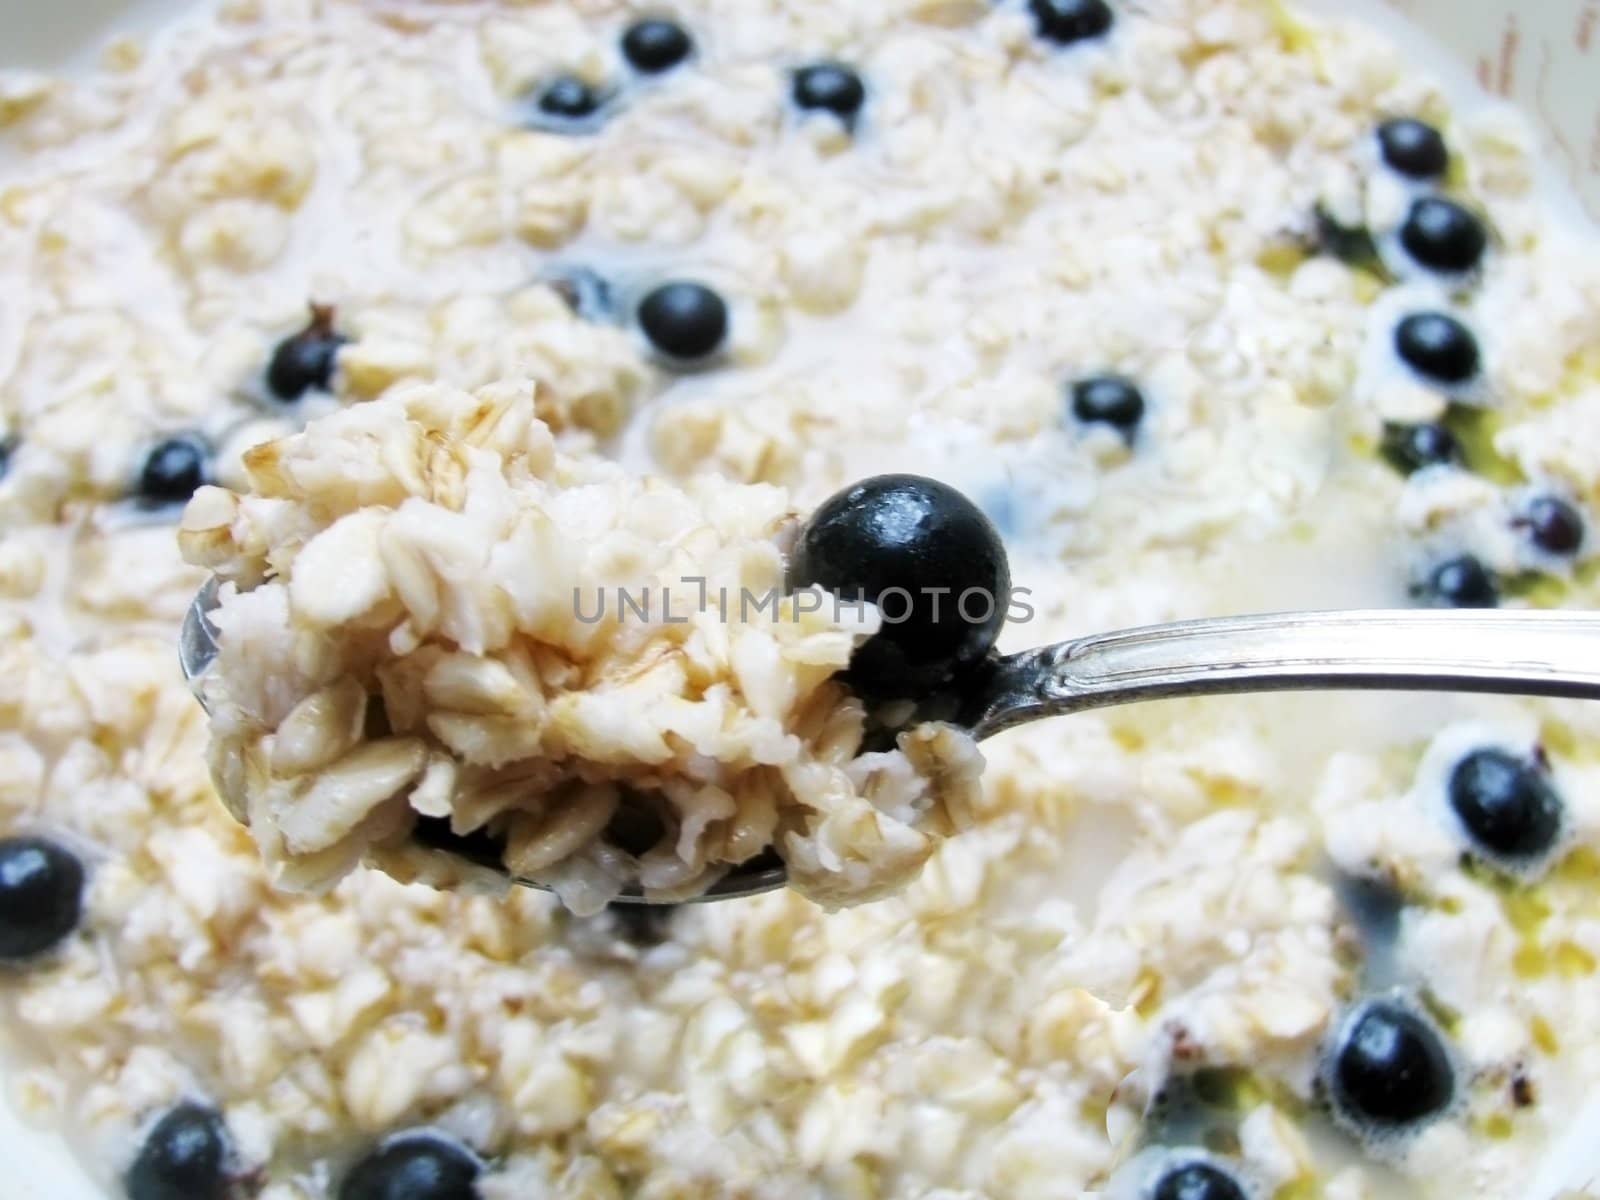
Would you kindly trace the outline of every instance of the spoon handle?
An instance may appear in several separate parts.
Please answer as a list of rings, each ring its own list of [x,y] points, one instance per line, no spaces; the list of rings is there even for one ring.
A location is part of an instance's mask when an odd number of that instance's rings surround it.
[[[1322,689],[1462,691],[1600,699],[1600,614],[1575,611],[1379,610],[1269,614],[1181,622],[1094,636],[1040,648],[997,660],[967,710],[968,722],[982,737],[1025,722],[1083,710],[1149,699],[1230,693]]]

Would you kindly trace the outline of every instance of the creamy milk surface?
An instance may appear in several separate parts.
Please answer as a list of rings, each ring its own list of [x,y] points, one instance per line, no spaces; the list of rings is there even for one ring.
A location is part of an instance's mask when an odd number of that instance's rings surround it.
[[[1150,621],[1296,606],[1593,605],[1589,517],[1600,494],[1600,253],[1540,188],[1529,135],[1500,109],[1456,102],[1378,27],[1249,0],[824,3],[369,4],[234,0],[144,40],[114,42],[91,71],[2,77],[0,332],[0,852],[40,873],[0,980],[11,1106],[44,1129],[69,1128],[74,1153],[111,1195],[154,1196],[176,1113],[215,1147],[208,1195],[360,1200],[405,1146],[459,1171],[458,1197],[1153,1197],[1203,1175],[1217,1197],[1522,1197],[1599,1070],[1600,709],[1569,702],[1349,694],[1173,702],[1062,719],[992,740],[971,830],[945,840],[901,893],[830,914],[792,892],[715,905],[574,917],[541,892],[469,897],[356,870],[326,896],[282,891],[212,789],[203,716],[176,669],[177,623],[205,574],[178,555],[181,504],[200,483],[242,484],[241,454],[323,415],[420,387],[529,393],[562,454],[688,487],[776,484],[803,510],[864,475],[913,470],[957,485],[1000,526],[1035,615],[1004,630],[1003,650]],[[725,303],[728,332],[707,362],[680,363],[642,328],[640,303],[668,280],[698,281]],[[681,62],[650,72],[624,54],[624,33],[642,17],[670,18],[692,44]],[[314,304],[328,306],[329,361],[269,369]],[[1412,117],[1443,138],[1442,164],[1414,128],[1408,150],[1377,131]],[[1360,1080],[1352,1045],[1382,1061]]]

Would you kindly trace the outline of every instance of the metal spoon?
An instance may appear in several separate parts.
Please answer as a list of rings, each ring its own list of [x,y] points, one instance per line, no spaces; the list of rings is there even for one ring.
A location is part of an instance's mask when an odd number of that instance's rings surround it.
[[[1374,610],[1283,613],[1188,621],[1091,636],[993,659],[970,679],[961,693],[927,709],[926,716],[943,716],[972,730],[979,739],[1034,720],[1144,700],[1232,693],[1346,689],[1467,692],[1600,699],[1600,614],[1574,611]],[[186,678],[194,685],[217,656],[216,630],[207,616],[217,602],[216,580],[201,589],[187,614],[180,637],[180,661]],[[777,889],[787,881],[781,860],[769,853],[735,868],[696,900],[730,899]],[[429,843],[484,861],[470,850],[470,840],[433,836]],[[626,903],[652,903],[636,892],[618,898]],[[518,878],[515,883],[542,889],[542,884]]]

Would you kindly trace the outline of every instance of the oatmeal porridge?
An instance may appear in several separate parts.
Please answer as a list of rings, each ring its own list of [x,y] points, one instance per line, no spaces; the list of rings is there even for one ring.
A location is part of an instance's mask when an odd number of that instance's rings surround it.
[[[780,488],[697,476],[686,491],[631,479],[611,462],[559,454],[551,430],[534,416],[537,386],[489,386],[474,394],[420,382],[315,422],[302,434],[247,451],[248,495],[204,487],[189,504],[178,536],[187,558],[232,584],[212,614],[221,652],[200,683],[213,722],[212,777],[227,808],[250,826],[278,885],[325,889],[364,859],[402,878],[456,887],[466,882],[460,862],[417,846],[418,821],[447,821],[450,838],[496,837],[488,868],[551,887],[573,911],[592,915],[629,887],[656,901],[698,897],[722,875],[772,849],[782,856],[790,885],[828,906],[874,899],[903,885],[973,808],[981,761],[970,733],[931,721],[904,731],[890,749],[863,753],[868,712],[835,678],[881,625],[875,604],[846,605],[817,588],[784,592],[783,547],[796,526]]]
[[[794,625],[712,665],[779,681],[729,689],[730,718],[794,735],[778,774],[825,761],[848,785],[828,794],[890,836],[842,894],[788,890],[734,902],[594,911],[614,876],[570,910],[533,889],[436,888],[354,863],[386,852],[395,806],[310,813],[309,841],[276,845],[226,767],[263,760],[262,727],[224,721],[220,756],[175,660],[182,613],[212,569],[253,587],[228,601],[273,652],[274,605],[350,620],[361,575],[362,495],[416,466],[342,448],[364,430],[426,430],[441,474],[392,506],[473,480],[468,412],[503,411],[483,512],[566,506],[599,581],[605,536],[638,528],[637,569],[784,573],[782,524],[859,480],[896,471],[944,480],[989,514],[1031,608],[1001,633],[1003,651],[1151,621],[1296,606],[1593,605],[1600,409],[1600,252],[1550,212],[1521,126],[1499,110],[1461,110],[1378,31],[1257,0],[487,2],[224,0],[144,42],[116,41],[86,77],[0,77],[0,279],[0,1005],[12,1102],[43,1126],[68,1127],[89,1173],[130,1200],[581,1197],[1290,1198],[1516,1197],[1600,1073],[1600,709],[1575,702],[1331,695],[1168,702],[1069,718],[1003,734],[938,785],[903,745],[874,793],[854,702],[833,673],[871,626]],[[307,703],[308,735],[267,773],[376,753],[423,792],[415,819],[452,816],[471,737],[531,735],[488,703],[530,702],[521,668],[437,590],[432,624],[386,609],[399,640],[324,677],[287,654],[270,728]],[[369,721],[342,677],[423,652],[449,722]],[[822,811],[795,783],[770,796],[773,830],[816,843]],[[626,698],[591,715],[625,737],[670,714]],[[299,561],[322,545],[329,586],[292,596]],[[492,556],[500,530],[484,525],[432,544]],[[850,726],[836,742],[804,730],[806,697]],[[672,863],[663,892],[699,884]]]

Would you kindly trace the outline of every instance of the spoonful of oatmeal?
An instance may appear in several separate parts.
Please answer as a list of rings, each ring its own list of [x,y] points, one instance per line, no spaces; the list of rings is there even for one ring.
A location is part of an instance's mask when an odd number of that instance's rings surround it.
[[[830,907],[886,895],[914,876],[942,838],[962,829],[979,794],[980,739],[1026,721],[1151,698],[1316,688],[1451,690],[1600,698],[1600,617],[1574,612],[1404,611],[1294,613],[1194,621],[1100,635],[1002,657],[993,649],[1013,597],[1004,547],[992,524],[959,492],[935,480],[901,474],[865,480],[832,497],[802,523],[779,488],[705,478],[674,486],[558,449],[529,385],[496,385],[473,393],[414,383],[246,453],[247,492],[203,488],[188,505],[179,536],[187,559],[214,572],[182,627],[181,666],[211,717],[210,765],[221,799],[251,831],[281,886],[324,889],[361,863],[442,887],[545,887],[581,913],[617,900],[656,903],[743,896],[789,884]]]

